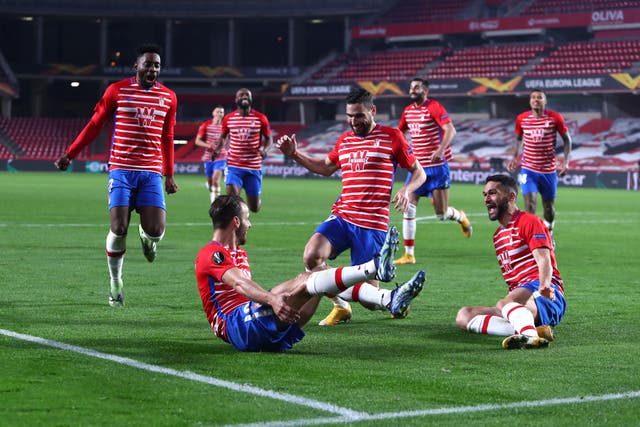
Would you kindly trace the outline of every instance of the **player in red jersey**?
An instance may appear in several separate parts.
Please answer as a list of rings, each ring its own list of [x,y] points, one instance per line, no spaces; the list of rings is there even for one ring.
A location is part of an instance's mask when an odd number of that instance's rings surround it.
[[[508,287],[508,294],[492,307],[464,307],[459,310],[456,320],[458,326],[471,332],[503,336],[507,336],[501,345],[506,349],[547,347],[553,339],[553,327],[561,321],[566,309],[563,282],[558,271],[550,233],[540,218],[533,214],[521,211],[517,206],[517,183],[512,177],[505,175],[487,176],[483,194],[490,220],[499,222],[500,226],[494,234],[493,239],[497,257],[504,279]]]
[[[315,312],[321,295],[328,293],[337,293],[361,281],[376,278],[383,281],[391,281],[395,274],[393,259],[398,243],[396,230],[394,226],[386,236],[384,245],[376,257],[357,266],[329,269],[325,267],[314,272],[303,273],[267,291],[252,279],[247,254],[240,246],[246,243],[247,233],[251,226],[248,207],[238,195],[222,195],[212,203],[209,212],[213,225],[213,239],[199,251],[196,261],[196,277],[204,311],[215,335],[242,351],[286,351],[305,336],[302,329]],[[419,271],[411,281],[387,293],[387,309],[393,313],[404,313],[412,299],[422,288],[425,277],[424,271]]]
[[[212,110],[212,118],[202,123],[198,130],[195,142],[197,146],[204,147],[204,153],[202,159],[204,163],[205,170],[205,174],[207,178],[207,187],[210,193],[210,202],[213,202],[217,196],[221,195],[221,179],[226,167],[227,151],[224,146],[218,151],[215,157],[213,155],[218,143],[219,138],[222,132],[222,128],[221,124],[224,116],[224,107],[218,106]]]
[[[426,181],[420,188],[410,194],[410,204],[403,217],[403,236],[405,251],[404,255],[396,260],[396,264],[415,264],[416,211],[420,197],[432,197],[434,211],[437,218],[441,220],[453,220],[459,222],[463,234],[467,237],[472,236],[472,226],[465,213],[449,205],[450,172],[448,162],[452,157],[451,142],[456,133],[455,128],[447,111],[438,101],[428,98],[429,90],[429,81],[419,78],[414,78],[410,84],[409,93],[412,103],[403,110],[398,127],[403,132],[410,132],[412,150],[422,166],[427,176]]]
[[[140,215],[139,233],[145,257],[151,263],[156,257],[156,245],[164,236],[166,220],[166,207],[162,185],[162,175],[165,175],[164,190],[169,194],[177,192],[178,186],[174,179],[174,155],[173,138],[177,107],[176,94],[158,82],[161,66],[161,58],[158,47],[154,45],[144,45],[138,48],[134,67],[136,75],[110,85],[96,106],[92,118],[63,155],[55,162],[55,166],[62,171],[67,169],[71,161],[85,147],[95,140],[107,121],[113,117],[115,121],[109,160],[108,195],[110,222],[110,230],[106,239],[106,249],[110,279],[109,305],[114,306],[124,306],[122,271],[131,211],[135,209]]]
[[[259,212],[261,204],[262,174],[261,168],[263,160],[267,155],[267,151],[272,143],[270,124],[266,116],[252,107],[252,92],[245,88],[237,90],[235,101],[238,109],[225,116],[222,122],[222,132],[215,151],[216,155],[222,148],[227,137],[229,138],[228,148],[227,167],[225,181],[227,194],[239,195],[244,187],[249,208],[253,212]]]
[[[346,250],[350,248],[352,265],[360,264],[371,257],[381,246],[388,228],[390,204],[396,164],[412,172],[412,178],[393,196],[393,202],[399,211],[405,212],[409,204],[410,196],[425,180],[424,171],[411,151],[404,136],[399,130],[376,124],[375,119],[376,108],[371,94],[364,89],[356,88],[350,92],[346,99],[346,116],[352,130],[341,135],[332,151],[324,158],[310,156],[297,150],[296,136],[282,136],[276,144],[284,154],[314,173],[329,176],[338,170],[342,171],[342,192],[332,208],[330,217],[318,227],[307,243],[304,252],[304,262],[307,269],[311,270],[324,264],[327,259],[333,259]],[[319,324],[332,325],[349,320],[353,312],[347,301],[358,301],[370,309],[381,309],[379,305],[366,304],[359,288],[355,287],[334,298],[334,310]]]
[[[545,93],[537,89],[530,92],[530,103],[531,110],[517,116],[515,128],[516,138],[513,157],[508,164],[508,170],[514,173],[518,165],[518,158],[522,151],[522,160],[520,172],[518,177],[525,203],[525,210],[530,213],[535,213],[537,193],[540,193],[544,211],[543,215],[546,227],[552,232],[554,227],[555,213],[554,202],[556,197],[557,183],[557,177],[566,175],[568,170],[572,141],[564,119],[559,113],[546,109],[547,99]],[[559,133],[564,143],[563,150],[564,156],[558,168],[555,153],[556,133]]]

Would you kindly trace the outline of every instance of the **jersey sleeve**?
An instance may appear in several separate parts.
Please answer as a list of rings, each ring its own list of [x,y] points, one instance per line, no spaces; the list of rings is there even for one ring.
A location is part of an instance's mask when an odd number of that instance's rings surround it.
[[[174,132],[176,121],[177,101],[177,97],[175,93],[171,91],[171,107],[167,112],[164,122],[162,137],[163,168],[165,176],[174,176]]]
[[[207,128],[209,121],[210,120],[207,120],[200,125],[197,132],[197,136],[202,137],[200,138],[205,138],[205,136],[207,132]]]
[[[402,114],[397,128],[402,132],[404,133],[409,129],[408,124],[406,120],[406,109],[405,109]]]
[[[407,169],[416,162],[416,158],[403,133],[398,129],[391,129],[392,142],[392,146],[393,154],[398,163],[402,168]]]
[[[532,250],[543,247],[551,249],[552,245],[551,239],[547,229],[541,219],[534,215],[526,215],[519,224],[520,228],[520,233],[528,245],[530,250]]]
[[[554,111],[553,115],[556,127],[558,133],[562,135],[566,134],[568,132],[568,128],[565,121],[564,117],[560,114]]]
[[[115,113],[117,106],[117,87],[113,84],[108,87],[100,100],[94,108],[94,113],[90,120],[66,151],[66,153],[70,158],[74,158],[87,146],[97,138],[108,119]]]
[[[522,124],[522,115],[518,115],[516,119],[515,126],[515,132],[517,136],[521,136],[523,135]]]
[[[236,266],[229,252],[221,246],[215,244],[201,252],[198,258],[198,266],[201,272],[209,276],[213,277],[215,281],[222,282],[223,275],[230,269],[236,267]]]
[[[429,109],[433,118],[438,124],[441,128],[445,125],[451,122],[451,118],[446,110],[443,105],[436,101],[432,101],[434,102],[429,106]]]
[[[344,138],[345,134],[342,134],[338,139],[334,147],[328,155],[329,160],[340,167],[339,150]]]
[[[271,130],[270,124],[266,115],[262,114],[260,115],[261,129],[261,134],[267,137],[271,136],[272,131]]]

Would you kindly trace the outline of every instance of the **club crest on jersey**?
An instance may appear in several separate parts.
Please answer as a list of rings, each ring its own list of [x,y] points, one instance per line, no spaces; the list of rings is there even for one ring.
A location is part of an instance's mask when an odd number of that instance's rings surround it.
[[[164,97],[159,97],[159,101],[158,104],[160,107],[164,107],[165,103],[165,101]]]
[[[365,167],[368,160],[368,151],[364,150],[365,151],[356,151],[349,153],[349,162],[351,166],[351,171],[362,171]]]
[[[144,126],[146,127],[150,126],[154,120],[155,116],[155,109],[150,107],[136,107],[136,118],[140,126]]]
[[[223,252],[219,251],[218,251],[214,253],[211,258],[214,264],[222,264],[225,260],[225,256]]]

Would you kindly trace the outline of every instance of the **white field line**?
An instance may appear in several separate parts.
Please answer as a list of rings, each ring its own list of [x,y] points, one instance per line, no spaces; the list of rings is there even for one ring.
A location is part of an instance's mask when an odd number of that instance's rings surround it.
[[[261,423],[227,425],[226,427],[289,427],[344,423],[349,423],[369,421],[398,419],[403,418],[413,418],[438,415],[460,414],[523,408],[534,408],[539,409],[544,406],[578,404],[583,403],[638,398],[640,398],[640,391],[626,392],[593,396],[581,396],[531,401],[525,401],[502,404],[485,404],[469,406],[447,407],[390,413],[366,414],[356,419],[343,417],[334,417],[267,422]]]
[[[538,408],[542,406],[575,404],[582,403],[636,398],[640,397],[640,391],[634,391],[593,396],[581,396],[531,401],[525,401],[502,404],[486,404],[467,406],[432,408],[432,409],[373,414],[352,410],[327,403],[292,395],[259,388],[245,384],[239,384],[194,373],[190,371],[180,371],[156,365],[149,364],[132,359],[30,335],[0,329],[0,334],[17,339],[108,361],[151,372],[163,374],[212,385],[231,390],[255,395],[315,409],[339,415],[338,417],[330,417],[247,424],[236,424],[235,427],[265,427],[318,425],[336,423],[350,423],[364,421],[422,417],[427,416],[493,411],[497,410],[521,408]]]
[[[168,375],[232,390],[281,401],[339,415],[341,419],[358,419],[369,414],[340,407],[332,404],[274,391],[263,389],[246,384],[240,384],[194,373],[190,371],[181,371],[156,365],[149,364],[128,358],[101,352],[90,349],[11,331],[0,328],[0,334],[17,339],[84,355],[117,363],[146,371]]]

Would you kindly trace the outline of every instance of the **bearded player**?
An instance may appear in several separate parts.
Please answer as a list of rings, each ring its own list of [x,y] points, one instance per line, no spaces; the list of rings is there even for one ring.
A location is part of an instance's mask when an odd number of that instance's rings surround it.
[[[492,307],[464,307],[459,310],[456,320],[458,326],[471,332],[503,336],[507,336],[502,343],[504,349],[535,348],[547,347],[554,338],[552,328],[560,322],[564,315],[566,307],[563,282],[558,271],[550,233],[540,218],[533,214],[519,210],[517,206],[517,183],[512,177],[505,175],[494,175],[486,178],[483,196],[490,220],[499,222],[500,226],[492,236],[499,265],[508,288],[508,294]]]
[[[396,264],[412,264],[416,262],[415,254],[416,220],[417,207],[421,197],[432,197],[434,211],[437,218],[442,221],[446,220],[457,221],[460,225],[464,236],[468,237],[472,236],[472,226],[464,212],[449,205],[450,172],[448,161],[452,159],[451,142],[456,133],[455,128],[447,111],[438,101],[428,98],[429,90],[429,81],[419,78],[414,78],[410,84],[409,93],[412,103],[403,110],[398,127],[403,132],[409,131],[413,151],[422,166],[427,177],[425,183],[409,195],[410,199],[409,206],[403,217],[403,236],[405,251],[404,255],[395,261]]]
[[[178,186],[174,180],[174,153],[173,140],[177,106],[177,98],[174,92],[158,82],[161,68],[161,59],[158,46],[144,45],[138,48],[134,67],[136,75],[109,85],[95,108],[92,118],[63,155],[55,162],[55,166],[62,171],[67,169],[72,159],[96,139],[107,121],[113,117],[115,122],[109,159],[108,196],[110,227],[106,240],[106,250],[110,280],[109,305],[114,306],[124,306],[124,296],[122,274],[131,211],[136,210],[140,216],[139,234],[144,255],[149,262],[153,262],[156,256],[156,245],[164,236],[166,220],[166,207],[161,176],[165,176],[164,189],[168,194],[178,192]]]
[[[366,261],[383,243],[389,224],[390,203],[396,164],[408,170],[413,175],[392,199],[396,209],[402,212],[406,211],[411,193],[425,181],[424,171],[413,154],[403,134],[396,129],[380,125],[375,122],[376,107],[371,93],[361,88],[354,88],[346,98],[346,116],[351,129],[340,136],[331,152],[325,157],[312,157],[298,150],[295,136],[285,135],[278,140],[277,145],[284,154],[314,173],[329,176],[338,170],[342,171],[342,192],[331,208],[331,214],[315,231],[306,244],[303,257],[306,269],[311,270],[324,264],[327,259],[334,259],[349,248],[351,255],[351,265],[357,265]],[[355,301],[369,309],[384,309],[383,305],[368,302],[380,299],[374,295],[383,291],[375,283],[356,286],[341,293],[333,299],[334,307],[327,317],[321,321],[319,325],[333,325],[351,320],[352,312],[349,301]]]
[[[228,148],[227,167],[225,179],[226,190],[227,194],[240,195],[241,189],[245,190],[248,207],[253,212],[259,212],[261,205],[262,175],[262,161],[267,155],[267,151],[272,143],[271,129],[267,117],[252,107],[252,92],[244,87],[237,91],[235,99],[237,109],[225,116],[222,122],[222,132],[219,138],[217,147],[214,151],[215,157],[222,149],[228,136]]]

